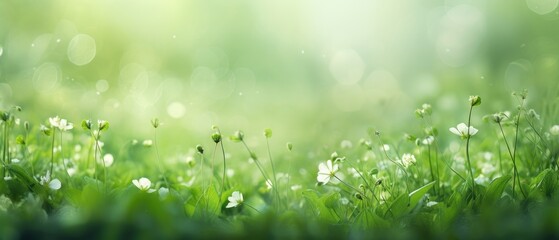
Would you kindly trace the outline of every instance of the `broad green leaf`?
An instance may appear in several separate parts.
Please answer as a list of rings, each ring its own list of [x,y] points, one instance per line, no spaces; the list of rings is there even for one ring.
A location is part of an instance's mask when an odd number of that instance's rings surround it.
[[[365,209],[361,212],[360,212],[356,218],[355,222],[358,226],[362,228],[379,227],[389,227],[390,223],[376,214],[373,210],[368,208],[369,209]]]
[[[419,202],[424,195],[432,188],[435,183],[435,181],[433,181],[416,190],[411,192],[409,195],[410,200],[409,204],[409,208],[410,210],[414,208]]]
[[[330,223],[335,223],[339,221],[339,219],[324,203],[324,199],[320,199],[315,191],[311,190],[307,190],[302,192],[303,197],[309,201],[313,208],[313,212],[316,214],[319,219]]]
[[[491,205],[495,203],[501,196],[504,190],[511,178],[510,174],[506,176],[503,176],[495,179],[491,182],[487,188],[487,189],[483,198],[483,203],[486,205]]]
[[[385,217],[388,213],[389,214],[396,218],[399,217],[407,211],[410,201],[410,199],[408,195],[404,193],[404,194],[398,196],[390,205],[390,206],[385,214]]]

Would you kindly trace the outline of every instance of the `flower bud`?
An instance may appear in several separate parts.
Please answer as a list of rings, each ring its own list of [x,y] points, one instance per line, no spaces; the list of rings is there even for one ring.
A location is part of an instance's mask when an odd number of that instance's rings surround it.
[[[213,141],[217,144],[217,143],[221,142],[222,138],[221,134],[218,132],[216,132],[212,134],[211,137]]]
[[[293,145],[291,142],[288,142],[286,145],[287,149],[290,151],[292,151]]]
[[[264,130],[264,136],[267,138],[271,138],[272,136],[272,130],[269,128],[268,128]]]
[[[158,127],[160,124],[160,122],[158,118],[153,118],[151,121],[151,123],[154,128],[158,128]]]
[[[91,130],[91,128],[92,124],[90,120],[83,120],[81,124],[82,128],[85,130]]]
[[[473,106],[477,106],[481,104],[481,99],[480,97],[476,95],[477,96],[470,96],[469,99],[470,104],[473,108]]]
[[[204,150],[202,146],[200,145],[196,145],[196,149],[198,153],[203,154],[204,152]]]
[[[103,120],[98,120],[98,127],[99,131],[108,130],[109,126],[109,123],[107,121]]]

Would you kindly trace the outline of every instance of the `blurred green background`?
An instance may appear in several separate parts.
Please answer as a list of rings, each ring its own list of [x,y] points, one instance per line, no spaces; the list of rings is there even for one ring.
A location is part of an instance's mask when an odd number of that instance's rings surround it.
[[[83,119],[105,119],[111,122],[111,138],[119,142],[152,137],[151,118],[159,117],[164,124],[161,129],[163,145],[178,151],[209,138],[211,125],[218,125],[227,135],[238,129],[244,130],[251,144],[262,144],[262,129],[273,128],[275,142],[293,141],[296,146],[312,143],[333,144],[343,138],[358,139],[370,127],[401,136],[402,132],[418,125],[412,112],[426,101],[434,105],[434,122],[455,123],[466,121],[467,97],[474,94],[482,96],[483,104],[473,123],[480,124],[482,114],[514,109],[517,104],[510,95],[513,90],[529,89],[531,107],[544,110],[546,101],[557,101],[559,73],[559,0],[478,0],[460,1],[456,0],[284,1],[205,1],[90,0],[62,1],[2,0],[0,4],[0,104],[3,109],[15,104],[23,107],[22,118],[36,124],[58,114],[77,124]]]

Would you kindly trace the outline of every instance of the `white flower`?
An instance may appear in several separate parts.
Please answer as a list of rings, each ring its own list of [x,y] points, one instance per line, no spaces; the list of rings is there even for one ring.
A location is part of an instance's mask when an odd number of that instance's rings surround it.
[[[51,189],[53,190],[57,190],[61,188],[61,183],[59,179],[55,179],[57,178],[51,180],[50,170],[49,172],[48,170],[45,176],[40,176],[39,179],[39,183],[42,185],[47,186]]]
[[[474,179],[474,180],[477,184],[484,185],[488,183],[489,183],[490,179],[486,176],[484,174],[480,174],[479,176]]]
[[[226,208],[229,208],[236,207],[243,203],[243,194],[238,191],[234,191],[230,197],[228,197],[229,202]]]
[[[343,150],[344,149],[352,148],[353,146],[352,142],[348,140],[343,140],[344,141],[341,141],[340,146]]]
[[[380,148],[381,151],[390,151],[390,146],[387,144],[383,144]]]
[[[73,129],[73,124],[69,122],[65,119],[60,119],[60,121],[58,127],[61,131],[67,131]]]
[[[414,155],[413,154],[405,153],[402,157],[402,165],[406,168],[407,168],[412,165],[416,163],[416,160]]]
[[[108,153],[103,156],[103,162],[106,167],[108,167],[112,165],[114,161],[114,158],[112,154]]]
[[[550,129],[549,131],[551,135],[555,135],[555,136],[559,135],[559,125],[553,125]]]
[[[52,128],[58,128],[62,131],[65,131],[73,129],[73,124],[69,122],[65,119],[61,119],[60,117],[56,116],[57,117],[49,118],[49,122]]]
[[[168,196],[169,190],[168,188],[162,187],[158,190],[158,191],[160,199],[162,200],[166,198]]]
[[[61,188],[61,181],[58,179],[54,179],[50,181],[48,185],[50,189],[57,190]]]
[[[329,160],[325,163],[320,163],[319,165],[319,169],[317,179],[317,181],[321,183],[326,184],[330,181],[330,178],[334,177],[337,172],[338,172],[339,168],[338,164],[333,164],[331,160]]]
[[[476,134],[478,131],[477,129],[472,126],[469,126],[469,127],[464,123],[460,123],[455,127],[449,128],[450,132],[451,132],[463,138],[467,138],[468,136],[472,136]]]
[[[151,147],[153,145],[153,141],[148,139],[149,140],[144,140],[142,144],[146,147]]]
[[[150,189],[151,183],[152,182],[148,179],[144,177],[137,179],[132,180],[132,183],[139,189],[146,192],[151,193],[155,191],[154,189]]]
[[[427,136],[426,138],[422,140],[422,144],[427,145],[431,145],[434,141],[434,137],[432,136]]]
[[[56,117],[50,118],[49,117],[49,122],[51,126],[51,127],[55,127],[58,128],[60,123],[60,119],[61,120],[57,115]]]

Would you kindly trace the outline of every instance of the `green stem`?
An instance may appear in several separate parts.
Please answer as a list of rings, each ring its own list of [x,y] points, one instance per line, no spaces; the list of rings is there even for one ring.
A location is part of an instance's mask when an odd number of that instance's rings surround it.
[[[266,138],[267,150],[269,157],[271,165],[273,177],[273,188],[276,196],[277,202],[276,206],[279,208],[277,210],[279,211],[280,198],[279,193],[279,186],[277,183],[277,178],[273,161],[270,149],[269,141],[268,138]]]
[[[50,170],[51,178],[53,175],[54,159],[55,137],[55,133],[56,131],[53,127],[52,136],[53,134],[52,139],[51,156],[51,163]]]
[[[473,174],[472,167],[470,159],[469,150],[469,145],[471,136],[470,131],[471,122],[471,118],[473,107],[474,106],[471,106],[469,111],[468,122],[467,127],[468,127],[467,131],[466,148],[466,156],[468,165],[468,169],[471,177],[471,182],[473,198],[475,199],[475,182]]]
[[[155,127],[154,129],[154,144],[156,155],[157,162],[160,173],[163,175],[163,178],[166,186],[170,189],[171,187],[168,182],[166,176],[166,175],[162,168],[159,152],[157,145],[157,131]]]

